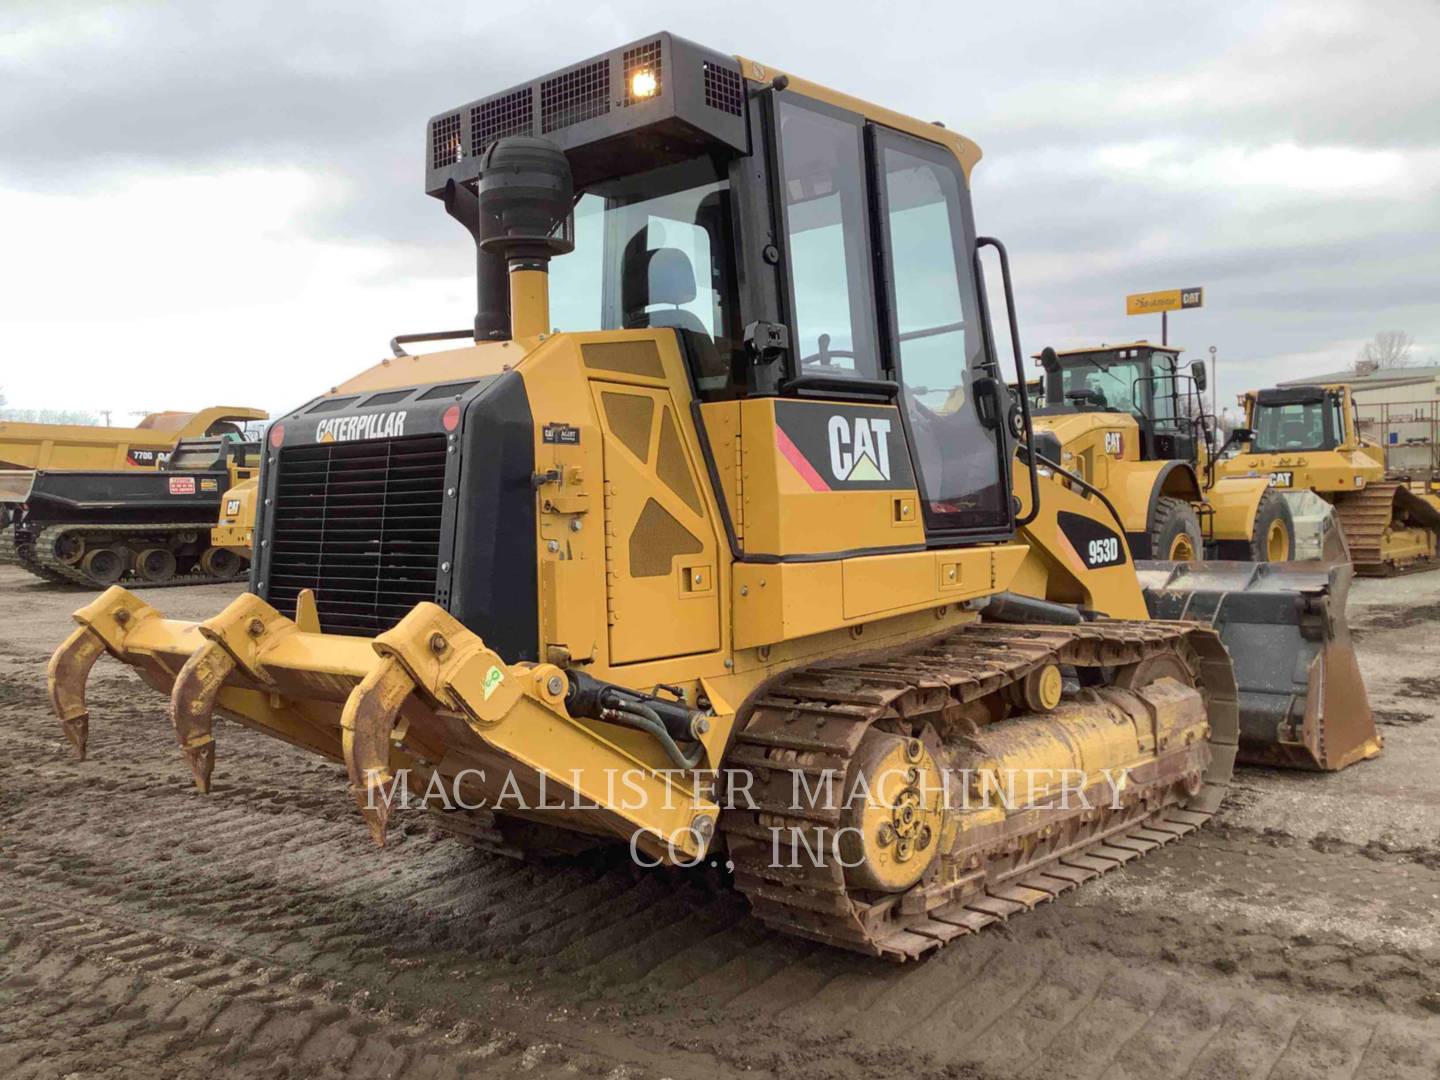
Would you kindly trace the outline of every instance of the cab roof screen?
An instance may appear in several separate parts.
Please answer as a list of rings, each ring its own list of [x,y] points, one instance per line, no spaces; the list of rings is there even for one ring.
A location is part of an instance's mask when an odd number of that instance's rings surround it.
[[[694,157],[722,146],[742,154],[748,152],[745,85],[737,61],[668,33],[659,33],[510,89],[440,113],[428,121],[426,151],[426,191],[441,198],[448,180],[470,184],[477,179],[482,152],[495,140],[514,135],[544,136],[566,151],[577,188]]]

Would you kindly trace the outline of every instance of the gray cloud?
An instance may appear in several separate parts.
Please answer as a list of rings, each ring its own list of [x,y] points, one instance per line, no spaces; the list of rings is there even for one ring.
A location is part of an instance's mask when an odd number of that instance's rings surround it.
[[[20,5],[0,14],[0,184],[101,195],[116,176],[288,165],[320,177],[325,196],[306,219],[278,225],[388,253],[379,280],[451,277],[469,272],[466,238],[421,191],[423,126],[428,115],[656,29],[661,24],[714,47],[782,65],[808,77],[967,132],[987,150],[974,181],[980,230],[1005,237],[1015,259],[1025,346],[1159,333],[1157,326],[1121,315],[1124,292],[1196,284],[1207,287],[1207,308],[1175,319],[1176,338],[1254,357],[1310,352],[1399,325],[1440,354],[1440,210],[1440,68],[1430,54],[1440,36],[1440,6],[1418,0],[1308,4],[939,5],[883,13],[870,3],[728,4],[496,7],[462,3],[171,5]],[[1312,176],[1250,178],[1254,152],[1289,143],[1303,150],[1347,150],[1400,171],[1367,184],[1327,186]],[[1151,142],[1163,145],[1176,170],[1107,164],[1106,148]],[[1226,160],[1241,174],[1212,174]]]

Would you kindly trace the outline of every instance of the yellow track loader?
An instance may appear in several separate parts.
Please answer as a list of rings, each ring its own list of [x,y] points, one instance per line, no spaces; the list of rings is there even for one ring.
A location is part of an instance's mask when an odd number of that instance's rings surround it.
[[[1339,537],[1323,556],[1349,560],[1362,576],[1379,576],[1434,567],[1440,533],[1440,500],[1412,489],[1406,481],[1387,479],[1382,449],[1360,435],[1350,388],[1344,383],[1258,390],[1242,396],[1247,425],[1231,436],[1239,451],[1218,463],[1217,471],[1223,478],[1261,478],[1296,504],[1296,517],[1314,517],[1303,504],[1308,492],[1326,518],[1332,515],[1338,529],[1332,530],[1323,518],[1316,526],[1321,536],[1315,546],[1325,549],[1327,536]]]
[[[84,687],[95,659],[108,652],[168,698],[178,744],[202,792],[212,784],[216,714],[347,765],[353,798],[378,843],[406,794],[421,792],[437,826],[477,845],[514,853],[615,841],[647,863],[727,862],[761,920],[791,933],[894,960],[910,959],[1052,898],[1202,825],[1223,799],[1241,734],[1240,692],[1219,631],[1200,621],[1151,621],[1122,530],[1101,501],[1036,468],[1014,438],[976,253],[994,247],[1015,321],[1004,248],[974,233],[969,178],[980,152],[967,138],[760,65],[661,33],[434,116],[427,131],[426,187],[476,239],[479,312],[465,346],[384,361],[277,420],[264,444],[251,590],[202,623],[173,622],[119,586],[88,603],[50,664],[51,703],[82,758],[89,726]]]
[[[1104,492],[1123,518],[1130,547],[1136,558],[1185,561],[1207,558],[1261,562],[1291,559],[1295,529],[1284,500],[1260,477],[1215,474],[1203,395],[1206,374],[1202,361],[1181,365],[1179,348],[1141,342],[1084,348],[1057,353],[1048,349],[1036,357],[1046,368],[1046,401],[1036,413],[1037,450]]]

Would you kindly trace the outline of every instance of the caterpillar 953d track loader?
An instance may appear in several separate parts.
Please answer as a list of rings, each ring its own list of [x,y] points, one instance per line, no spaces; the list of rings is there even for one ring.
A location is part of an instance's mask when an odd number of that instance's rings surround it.
[[[1360,434],[1350,387],[1344,383],[1259,390],[1242,395],[1247,425],[1231,436],[1240,451],[1218,463],[1221,477],[1262,478],[1288,500],[1296,501],[1296,518],[1316,517],[1304,503],[1320,501],[1319,512],[1334,519],[1340,541],[1327,555],[1350,560],[1362,576],[1379,576],[1434,567],[1440,530],[1440,507],[1433,496],[1411,490],[1409,483],[1386,478],[1383,450]],[[1319,547],[1331,531],[1321,521]]]
[[[352,793],[376,841],[384,841],[397,789],[443,791],[435,823],[472,842],[509,851],[610,840],[664,863],[728,860],[760,918],[787,931],[895,960],[913,957],[1072,888],[1202,824],[1223,798],[1240,736],[1238,687],[1218,632],[1203,623],[1150,621],[1123,534],[1102,503],[1029,466],[1007,427],[1008,402],[989,324],[976,251],[998,243],[974,235],[968,180],[980,151],[962,136],[663,33],[434,117],[427,132],[427,188],[477,239],[480,315],[465,347],[386,360],[276,421],[265,443],[251,590],[201,624],[172,621],[118,586],[87,605],[51,662],[51,702],[82,757],[89,724],[83,689],[95,659],[108,652],[169,697],[177,739],[202,791],[212,782],[215,713],[348,765]],[[980,797],[1019,778],[1018,800]]]

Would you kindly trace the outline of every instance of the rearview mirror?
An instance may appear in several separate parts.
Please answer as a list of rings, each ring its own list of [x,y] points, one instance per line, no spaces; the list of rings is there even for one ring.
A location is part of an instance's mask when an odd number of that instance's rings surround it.
[[[1202,392],[1206,390],[1208,381],[1206,368],[1204,362],[1200,360],[1196,360],[1191,363],[1190,370],[1196,389]]]

